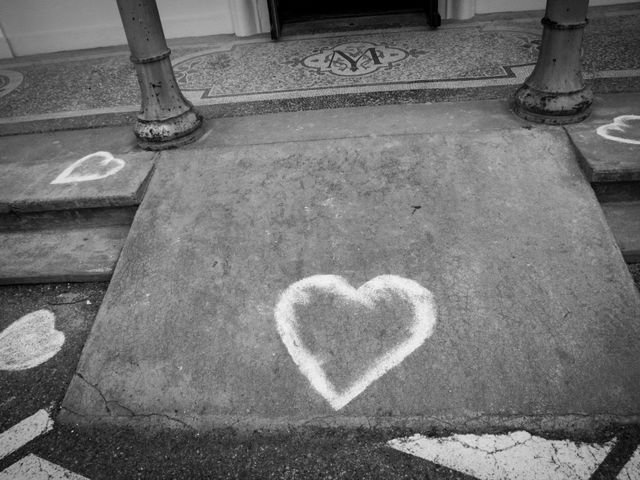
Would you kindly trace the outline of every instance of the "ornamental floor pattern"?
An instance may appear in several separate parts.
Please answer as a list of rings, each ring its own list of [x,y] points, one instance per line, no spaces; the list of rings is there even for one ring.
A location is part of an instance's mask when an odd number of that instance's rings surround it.
[[[295,33],[273,43],[266,35],[243,38],[227,35],[170,42],[176,77],[185,95],[196,105],[218,107],[206,112],[211,117],[247,112],[337,107],[358,104],[398,103],[500,98],[510,95],[531,71],[537,58],[542,30],[539,20],[541,11],[504,17],[480,17],[479,21],[447,22],[436,31],[412,22],[403,28],[392,22],[387,29],[376,23],[372,29],[361,25],[355,30],[314,33]],[[15,122],[103,114],[133,113],[139,108],[139,93],[136,78],[125,46],[0,61],[0,125]],[[640,90],[640,3],[625,7],[592,8],[583,46],[583,65],[585,78],[597,93]]]

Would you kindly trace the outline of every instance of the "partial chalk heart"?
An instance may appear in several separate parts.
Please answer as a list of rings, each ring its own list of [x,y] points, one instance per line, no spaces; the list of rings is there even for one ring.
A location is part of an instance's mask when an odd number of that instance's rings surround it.
[[[110,152],[99,151],[86,156],[78,160],[69,166],[54,179],[50,184],[61,184],[81,182],[103,179],[115,174],[125,166],[125,161],[114,157]]]
[[[275,318],[278,332],[293,361],[315,390],[336,410],[341,409],[359,395],[375,381],[400,363],[430,337],[436,324],[436,306],[431,292],[413,280],[391,275],[378,276],[355,289],[344,278],[334,275],[316,275],[301,280],[289,286],[282,294],[275,308]]]
[[[55,318],[53,313],[47,310],[38,310],[20,318],[0,333],[0,370],[16,371],[32,368],[48,360],[58,353],[65,341],[65,337],[63,333],[55,329]]]
[[[597,134],[609,140],[627,144],[640,145],[640,115],[623,115],[614,118],[613,122],[599,127],[596,130]]]

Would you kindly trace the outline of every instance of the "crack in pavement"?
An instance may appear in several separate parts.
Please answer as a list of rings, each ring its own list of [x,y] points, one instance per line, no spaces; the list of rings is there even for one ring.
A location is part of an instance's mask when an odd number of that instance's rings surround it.
[[[108,400],[97,386],[88,381],[81,373],[76,372],[75,375],[96,391],[100,396],[104,403],[104,405],[108,415],[88,415],[77,412],[65,407],[61,407],[74,415],[76,415],[87,418],[91,417],[100,418],[111,418],[134,417],[148,418],[155,417],[161,417],[180,424],[186,428],[197,432],[197,429],[191,425],[180,419],[163,413],[139,413],[115,400]],[[109,405],[115,405],[121,409],[128,413],[128,415],[124,415],[113,411]]]

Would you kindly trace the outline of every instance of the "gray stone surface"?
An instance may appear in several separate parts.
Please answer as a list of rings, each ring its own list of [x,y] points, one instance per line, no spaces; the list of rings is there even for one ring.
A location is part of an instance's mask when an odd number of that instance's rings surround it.
[[[548,428],[638,419],[640,412],[640,299],[591,189],[579,171],[564,132],[553,128],[522,129],[516,122],[514,128],[468,133],[366,137],[163,152],[62,407],[61,418],[65,422],[190,425],[200,428],[230,426],[254,428],[299,425],[390,425],[437,426],[452,429],[514,425],[532,429],[548,420]],[[318,274],[340,275],[355,288],[380,275],[390,274],[413,280],[432,292],[438,311],[435,331],[423,344],[337,412],[313,387],[291,358],[277,330],[273,312],[283,291],[296,281]],[[301,338],[339,391],[357,380],[376,359],[406,337],[413,310],[392,294],[370,311],[365,306],[341,301],[315,290],[312,303],[296,308]]]
[[[209,119],[203,128],[203,135],[198,141],[186,147],[199,149],[223,146],[265,144],[280,142],[297,142],[315,140],[414,134],[456,132],[494,131],[502,128],[531,127],[530,123],[513,114],[505,100],[459,102],[454,105],[447,103],[371,106],[356,108],[339,108],[315,111],[305,111],[225,118]]]
[[[604,214],[624,257],[627,262],[632,263],[640,262],[640,202],[610,202],[602,204]]]
[[[129,225],[97,226],[81,228],[0,232],[0,284],[7,285],[31,283],[73,282],[106,281],[110,279],[129,231]]]
[[[582,123],[565,127],[578,153],[579,162],[589,181],[594,182],[607,182],[640,181],[640,94],[636,93],[608,95],[596,98],[591,116]],[[609,132],[610,136],[623,140],[635,141],[635,144],[603,137],[596,132],[598,128],[613,123],[615,118],[624,115],[636,115],[637,119],[625,122],[628,125],[612,128]]]
[[[0,159],[2,174],[0,178],[0,212],[21,212],[139,205],[153,169],[154,153],[135,151],[131,129],[105,129],[100,131],[80,131],[7,137],[2,139],[3,149]],[[52,183],[62,172],[75,162],[96,152],[109,152],[115,159],[98,156],[88,159],[77,167],[74,174],[103,176],[121,165],[120,170],[108,176],[87,181],[73,181],[66,183]]]

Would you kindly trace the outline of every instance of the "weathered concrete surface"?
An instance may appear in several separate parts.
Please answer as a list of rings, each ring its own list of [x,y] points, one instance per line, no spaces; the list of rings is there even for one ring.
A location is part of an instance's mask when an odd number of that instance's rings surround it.
[[[392,105],[278,113],[239,117],[210,119],[204,127],[204,133],[198,141],[186,148],[207,148],[221,146],[266,144],[278,142],[293,142],[360,137],[453,132],[473,132],[497,130],[503,128],[527,127],[531,124],[511,113],[506,101],[471,101],[450,103]]]
[[[391,425],[437,426],[459,430],[496,426],[547,428],[592,427],[600,422],[637,420],[640,410],[640,300],[591,189],[580,173],[563,130],[537,127],[523,130],[516,122],[513,129],[465,134],[364,137],[163,153],[132,230],[63,405],[61,419],[68,422],[157,423],[205,428],[231,426],[252,428],[297,425]],[[340,275],[355,288],[385,273],[412,280],[433,293],[438,319],[431,337],[336,412],[295,364],[279,334],[274,313],[283,292],[296,281],[319,274]],[[300,342],[340,393],[359,381],[367,368],[409,336],[416,312],[399,290],[390,290],[370,306],[318,288],[307,291],[311,300],[294,308]]]
[[[68,282],[108,281],[111,277],[130,228],[129,224],[123,225],[94,226],[54,229],[0,232],[0,285],[31,283]]]
[[[602,204],[604,214],[625,260],[630,263],[636,263],[640,262],[640,202],[609,202]]]
[[[0,139],[0,168],[2,172],[0,179],[0,212],[15,211],[36,211],[73,208],[88,208],[139,204],[152,166],[153,153],[137,151],[135,139],[130,127],[68,131],[4,137]],[[52,181],[71,164],[84,157],[98,151],[110,152],[117,158],[128,160],[125,166],[115,174],[99,180],[51,185]],[[102,166],[86,164],[76,172],[87,173],[92,166],[94,172],[105,172],[109,165]]]
[[[577,157],[584,172],[590,182],[609,182],[640,181],[640,94],[614,94],[596,98],[591,116],[582,123],[565,127],[578,153]],[[601,135],[597,133],[600,128]]]
[[[0,259],[0,284],[72,281],[109,280],[128,232],[136,208],[141,201],[153,171],[155,153],[136,151],[135,139],[129,129],[111,128],[96,130],[74,131],[6,137],[0,139],[0,245],[2,252]]]
[[[0,212],[34,212],[73,209],[138,205],[141,201],[154,167],[153,158],[155,154],[148,152],[130,153],[122,155],[104,154],[91,156],[92,152],[79,158],[53,160],[41,158],[39,162],[3,162],[0,166],[3,174],[0,181]],[[90,180],[74,180],[95,177]],[[87,160],[78,163],[83,158]]]

